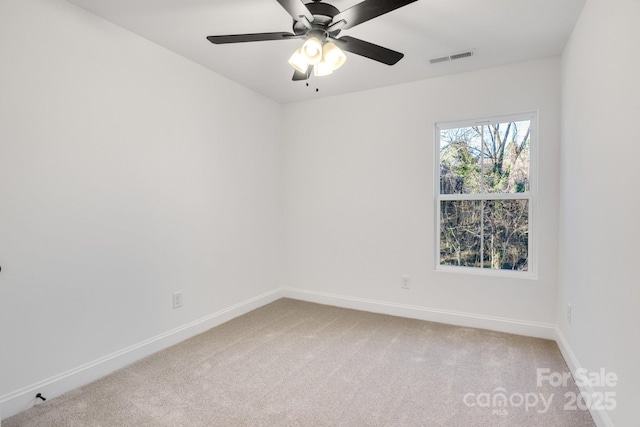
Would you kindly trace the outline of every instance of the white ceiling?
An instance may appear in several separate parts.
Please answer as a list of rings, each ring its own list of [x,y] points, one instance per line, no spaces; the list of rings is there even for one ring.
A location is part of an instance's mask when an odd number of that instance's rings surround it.
[[[517,62],[560,55],[586,0],[419,0],[404,7],[343,31],[340,35],[350,35],[404,53],[405,57],[392,67],[347,52],[346,64],[330,76],[312,79],[308,88],[304,82],[292,82],[293,70],[287,62],[292,52],[301,45],[301,40],[286,40],[214,45],[205,39],[207,35],[292,31],[292,17],[274,0],[67,0],[73,3],[281,103],[285,103],[363,90]],[[475,48],[475,56],[438,64],[429,64],[430,59],[463,51]],[[361,0],[328,0],[333,5],[342,11]]]

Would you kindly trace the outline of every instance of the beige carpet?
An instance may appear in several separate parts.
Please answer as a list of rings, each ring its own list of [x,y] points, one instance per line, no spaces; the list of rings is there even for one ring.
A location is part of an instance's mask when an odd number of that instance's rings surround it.
[[[2,427],[25,426],[560,426],[564,427],[593,425],[589,412],[582,410],[565,410],[565,393],[579,392],[573,382],[564,387],[551,387],[546,380],[541,388],[537,384],[537,368],[547,368],[552,372],[568,372],[567,367],[555,343],[551,341],[344,309],[286,299],[281,299],[147,358],[91,384],[39,405],[4,421]]]

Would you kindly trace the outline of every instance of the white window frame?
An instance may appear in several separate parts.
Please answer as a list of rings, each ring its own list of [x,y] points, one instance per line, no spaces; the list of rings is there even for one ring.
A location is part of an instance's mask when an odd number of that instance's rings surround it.
[[[528,279],[537,279],[538,263],[538,241],[537,204],[538,148],[538,111],[513,114],[505,114],[473,119],[445,122],[439,122],[435,124],[434,149],[435,240],[435,270],[440,272],[470,274],[484,276],[508,277]],[[440,194],[440,142],[441,130],[475,126],[493,123],[504,123],[521,121],[530,120],[530,148],[529,193],[492,193],[470,194]],[[463,266],[440,265],[440,259],[441,213],[440,209],[441,201],[450,200],[528,200],[528,271],[519,271]]]

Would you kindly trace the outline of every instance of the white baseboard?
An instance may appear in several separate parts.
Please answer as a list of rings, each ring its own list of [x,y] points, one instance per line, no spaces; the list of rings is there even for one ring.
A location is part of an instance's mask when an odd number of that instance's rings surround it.
[[[281,289],[279,288],[218,311],[212,314],[108,355],[83,365],[28,386],[0,397],[0,421],[25,410],[40,402],[35,398],[37,393],[42,393],[47,399],[56,397],[64,393],[87,384],[106,375],[154,353],[198,334],[248,312],[281,298]]]
[[[575,354],[569,345],[564,335],[560,329],[556,327],[556,336],[555,340],[565,360],[572,375],[578,370],[582,368]],[[591,416],[598,427],[613,427],[614,425],[608,414],[608,412],[603,410],[594,410],[590,409]],[[578,384],[579,390],[593,396],[594,390],[589,384]]]
[[[294,288],[284,287],[281,295],[285,297],[323,304],[365,311],[423,320],[460,326],[471,327],[552,340],[556,339],[556,329],[555,325],[523,321],[511,319],[422,307],[369,299],[358,298]]]

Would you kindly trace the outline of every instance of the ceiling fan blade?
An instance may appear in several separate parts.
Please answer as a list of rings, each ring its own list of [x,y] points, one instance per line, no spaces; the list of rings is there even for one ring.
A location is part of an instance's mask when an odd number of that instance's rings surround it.
[[[404,54],[390,49],[355,38],[349,36],[345,36],[334,40],[337,45],[343,50],[389,65],[393,65],[403,58]]]
[[[310,65],[307,69],[307,73],[303,73],[297,70],[295,70],[292,80],[294,81],[298,81],[307,80],[310,76],[312,72],[314,66]]]
[[[269,33],[264,33],[244,34],[232,35],[210,36],[206,37],[211,43],[218,44],[238,43],[245,42],[265,41],[274,40],[283,40],[298,36],[294,34],[286,32],[273,32]]]
[[[311,23],[314,19],[313,14],[309,10],[305,4],[300,0],[277,0],[280,5],[289,13],[296,22],[299,21],[301,16],[305,16]]]
[[[333,17],[333,22],[338,22],[341,20],[345,20],[346,24],[340,28],[347,29],[387,13],[416,1],[418,0],[364,0],[364,1],[344,10]]]

